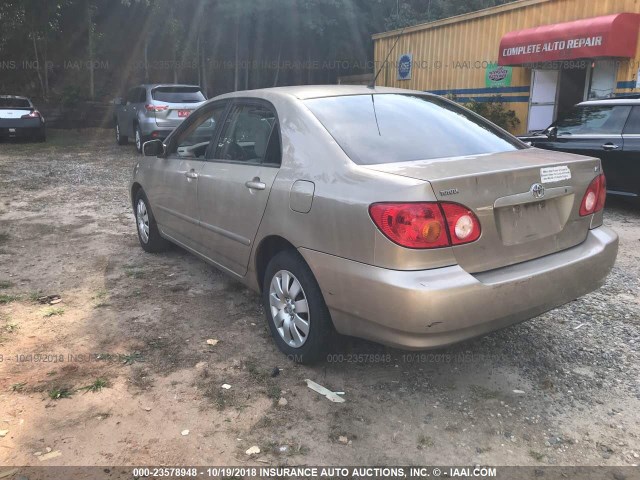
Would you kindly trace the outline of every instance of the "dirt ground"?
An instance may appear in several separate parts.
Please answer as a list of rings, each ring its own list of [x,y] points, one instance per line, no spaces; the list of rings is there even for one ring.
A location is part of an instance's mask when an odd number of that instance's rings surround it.
[[[277,350],[267,332],[259,297],[178,247],[163,255],[146,255],[139,246],[126,186],[137,157],[133,147],[116,147],[110,131],[52,131],[47,144],[0,144],[0,444],[0,465],[327,465],[444,464],[523,465],[634,465],[640,463],[640,208],[610,201],[605,222],[622,236],[617,267],[600,291],[518,326],[449,349],[422,353],[408,353],[353,339],[339,338],[327,362],[311,367],[292,364]],[[306,387],[307,378],[344,394],[345,403],[335,404]],[[60,295],[61,302],[42,300],[47,295]],[[252,445],[261,448],[258,455],[245,454]]]

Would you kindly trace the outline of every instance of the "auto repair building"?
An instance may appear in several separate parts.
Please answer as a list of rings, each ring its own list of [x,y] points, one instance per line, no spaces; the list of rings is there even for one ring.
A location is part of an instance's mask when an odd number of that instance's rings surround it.
[[[588,99],[598,99],[640,93],[640,54],[637,47],[640,27],[640,0],[520,0],[515,2],[459,16],[374,35],[374,52],[376,68],[382,68],[376,84],[425,91],[451,96],[460,103],[493,101],[498,94],[507,108],[515,111],[521,123],[516,134],[544,129],[575,104]]]

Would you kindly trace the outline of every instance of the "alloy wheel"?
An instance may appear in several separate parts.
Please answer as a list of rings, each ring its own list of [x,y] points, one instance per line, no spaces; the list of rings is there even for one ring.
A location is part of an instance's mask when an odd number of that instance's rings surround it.
[[[300,282],[291,272],[282,269],[274,275],[270,284],[269,298],[271,317],[279,334],[288,345],[294,348],[299,348],[307,341],[310,328],[310,316],[307,298]]]
[[[146,244],[149,240],[149,235],[150,231],[149,226],[149,216],[146,204],[142,199],[139,199],[137,206],[137,214],[136,214],[138,229],[140,236],[141,240]]]

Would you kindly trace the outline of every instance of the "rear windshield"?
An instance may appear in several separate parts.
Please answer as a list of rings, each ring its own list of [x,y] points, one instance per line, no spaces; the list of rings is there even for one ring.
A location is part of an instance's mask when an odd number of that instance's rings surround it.
[[[396,94],[376,94],[323,98],[307,100],[305,104],[325,127],[351,159],[358,164],[374,164],[412,161],[503,152],[527,148],[514,137],[504,133],[492,124],[474,116],[456,105],[437,97]]]
[[[25,99],[15,98],[0,98],[0,108],[3,109],[13,109],[11,108],[23,109],[25,108],[30,109],[31,107],[29,100]]]
[[[198,103],[206,100],[200,88],[196,87],[159,87],[152,90],[152,98],[158,101],[170,103]]]

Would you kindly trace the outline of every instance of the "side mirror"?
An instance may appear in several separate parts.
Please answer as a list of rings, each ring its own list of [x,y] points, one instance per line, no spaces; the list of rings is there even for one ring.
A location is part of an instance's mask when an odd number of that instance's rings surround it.
[[[546,133],[548,138],[551,140],[553,140],[557,139],[558,135],[558,128],[555,126],[553,126],[549,128]]]
[[[155,139],[145,142],[143,145],[143,152],[144,156],[151,156],[156,157],[161,156],[164,152],[165,148],[163,143],[160,139]]]
[[[113,103],[116,105],[125,105],[126,103],[125,99],[121,97],[118,97],[114,99]]]

